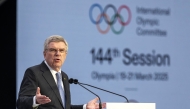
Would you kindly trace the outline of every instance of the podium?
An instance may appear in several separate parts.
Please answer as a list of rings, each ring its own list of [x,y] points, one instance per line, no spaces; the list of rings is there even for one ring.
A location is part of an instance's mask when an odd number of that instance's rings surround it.
[[[106,109],[156,109],[156,104],[154,103],[108,103],[110,102],[106,103]]]

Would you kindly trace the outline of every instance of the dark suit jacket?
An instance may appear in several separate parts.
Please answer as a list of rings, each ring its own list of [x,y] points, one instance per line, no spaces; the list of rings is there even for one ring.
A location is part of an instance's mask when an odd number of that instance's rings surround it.
[[[64,109],[59,92],[59,91],[52,75],[49,69],[45,63],[43,61],[41,64],[28,68],[25,72],[20,88],[19,95],[17,101],[17,108],[20,109],[32,109],[33,102],[33,98],[36,94],[37,87],[40,87],[40,91],[42,95],[45,95],[51,99],[51,102],[46,104],[42,104],[37,108],[40,109]],[[65,91],[66,99],[66,109],[82,109],[83,107],[83,105],[71,105],[70,89],[68,80],[68,76],[64,72],[60,72],[62,73],[63,82]]]

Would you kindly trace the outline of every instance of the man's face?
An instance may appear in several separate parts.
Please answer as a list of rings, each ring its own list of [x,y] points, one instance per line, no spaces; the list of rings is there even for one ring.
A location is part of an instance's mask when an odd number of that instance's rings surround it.
[[[47,48],[48,49],[44,51],[44,57],[49,66],[53,69],[57,71],[59,71],[64,62],[66,58],[67,52],[66,53],[67,48],[64,42],[50,42]]]

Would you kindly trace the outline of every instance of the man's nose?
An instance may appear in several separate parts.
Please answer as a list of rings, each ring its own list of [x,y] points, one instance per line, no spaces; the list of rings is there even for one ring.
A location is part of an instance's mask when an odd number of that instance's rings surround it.
[[[60,53],[60,50],[56,50],[55,56],[56,55],[60,55],[61,51]]]

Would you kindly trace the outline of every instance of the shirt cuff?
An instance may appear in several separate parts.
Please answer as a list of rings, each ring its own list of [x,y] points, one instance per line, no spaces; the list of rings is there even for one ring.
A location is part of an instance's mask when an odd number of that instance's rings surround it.
[[[86,104],[84,104],[83,107],[83,109],[86,109]]]
[[[35,107],[37,107],[41,104],[36,104],[36,96],[34,96],[33,99],[33,103],[32,107],[36,109],[38,109]]]

